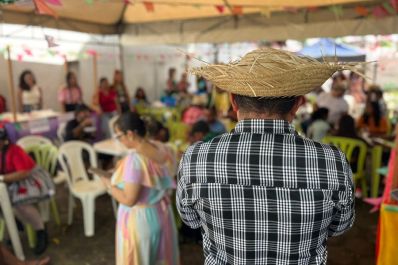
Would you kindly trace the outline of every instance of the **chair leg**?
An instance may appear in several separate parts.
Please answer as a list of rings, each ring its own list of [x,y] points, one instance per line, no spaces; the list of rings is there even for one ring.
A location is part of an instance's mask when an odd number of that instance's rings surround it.
[[[33,249],[34,247],[35,249],[36,243],[36,232],[31,225],[27,224],[26,226],[25,224],[25,227],[28,239],[29,247]]]
[[[117,218],[117,206],[118,208],[116,200],[113,198],[111,198],[112,202],[112,205],[114,213],[115,218]]]
[[[95,216],[95,197],[90,196],[86,196],[80,201],[82,201],[84,221],[84,227],[85,235],[86,237],[90,237],[94,235],[95,227],[94,214]]]
[[[5,223],[3,219],[1,217],[0,219],[0,242],[2,242],[4,238],[5,228]]]
[[[57,204],[55,198],[51,198],[50,203],[52,215],[54,219],[56,224],[59,226],[61,225],[61,222],[58,209]]]
[[[367,184],[365,176],[362,176],[361,179],[362,196],[362,198],[366,198],[368,197],[368,193]]]
[[[72,193],[69,194],[68,211],[68,225],[71,225],[73,221],[73,215],[74,203],[74,199]]]

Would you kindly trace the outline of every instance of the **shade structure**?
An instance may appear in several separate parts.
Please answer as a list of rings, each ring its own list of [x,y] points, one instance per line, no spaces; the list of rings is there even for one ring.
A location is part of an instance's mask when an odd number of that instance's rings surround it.
[[[341,43],[336,43],[333,39],[329,38],[321,38],[319,41],[311,45],[304,47],[299,53],[299,54],[312,57],[321,60],[325,59],[330,60],[336,59],[336,60],[344,62],[354,62],[358,61],[360,62],[365,61],[366,57],[365,53],[357,48],[349,46],[349,45]]]

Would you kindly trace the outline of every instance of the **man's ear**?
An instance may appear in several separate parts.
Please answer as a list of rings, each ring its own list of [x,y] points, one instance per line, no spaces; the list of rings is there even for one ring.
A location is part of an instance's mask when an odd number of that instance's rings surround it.
[[[306,103],[306,100],[304,96],[299,96],[296,100],[296,101],[291,111],[291,115],[294,117],[299,108]]]
[[[230,101],[233,109],[233,111],[237,113],[239,109],[238,105],[237,104],[235,99],[235,95],[231,93],[230,92],[229,97]]]

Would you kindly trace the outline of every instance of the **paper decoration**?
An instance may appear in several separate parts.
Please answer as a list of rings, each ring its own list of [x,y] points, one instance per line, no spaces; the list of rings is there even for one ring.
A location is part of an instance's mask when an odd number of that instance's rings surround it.
[[[86,4],[92,5],[94,1],[92,0],[85,0]]]
[[[369,11],[366,7],[362,6],[357,6],[356,8],[355,6],[355,11],[358,15],[363,16],[365,17],[369,15]]]
[[[25,54],[29,56],[33,56],[32,51],[31,49],[27,48],[24,49]]]
[[[151,2],[145,2],[147,1],[143,2],[144,5],[146,10],[148,11],[146,12],[154,12],[154,4]]]
[[[378,17],[376,18],[381,18],[387,16],[388,14],[388,12],[381,6],[375,6],[377,7],[373,8],[372,12],[373,16]]]
[[[97,51],[93,50],[94,49],[89,49],[87,51],[86,49],[86,53],[89,55],[96,56],[98,55]]]
[[[243,7],[241,6],[233,6],[232,9],[232,14],[235,15],[243,15]]]
[[[398,0],[390,0],[390,3],[393,8],[398,12]]]
[[[21,62],[23,59],[23,55],[22,54],[18,54],[17,57],[17,61]]]
[[[43,15],[48,15],[52,16],[56,18],[58,18],[58,14],[51,8],[48,6],[44,0],[33,0],[35,7],[36,13]]]
[[[49,48],[55,47],[59,46],[59,45],[55,43],[54,38],[54,37],[49,35],[45,35],[45,40],[47,41],[48,47]]]
[[[382,5],[384,9],[389,13],[387,14],[394,15],[396,14],[396,10],[394,8],[391,4],[386,2],[387,3],[383,3]]]
[[[330,7],[329,6],[329,10],[334,14],[336,18],[339,18],[343,16],[344,10],[343,12],[343,7],[340,5],[334,5]]]
[[[50,131],[50,125],[48,119],[40,119],[36,120],[32,120],[28,122],[29,126],[30,133],[33,134],[46,132]]]
[[[61,0],[46,0],[46,2],[52,5],[61,6],[62,6]]]
[[[125,0],[122,2],[126,5],[132,4],[133,3],[129,0]]]
[[[319,8],[315,6],[311,6],[307,8],[307,11],[310,12],[314,12],[318,10]]]
[[[215,7],[217,11],[221,14],[224,13],[224,6],[222,5],[216,5]]]

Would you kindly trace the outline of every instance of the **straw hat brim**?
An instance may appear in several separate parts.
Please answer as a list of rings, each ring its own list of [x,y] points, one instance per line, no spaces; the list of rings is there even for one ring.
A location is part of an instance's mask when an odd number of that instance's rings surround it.
[[[219,88],[228,92],[240,95],[252,97],[287,97],[305,95],[321,85],[337,71],[347,69],[357,71],[353,68],[358,64],[347,63],[343,64],[330,62],[320,62],[312,58],[306,57],[301,57],[289,52],[268,48],[253,51],[245,56],[239,61],[228,64],[222,64],[208,65],[201,67],[190,69],[190,72],[196,75],[201,76],[210,81]]]

